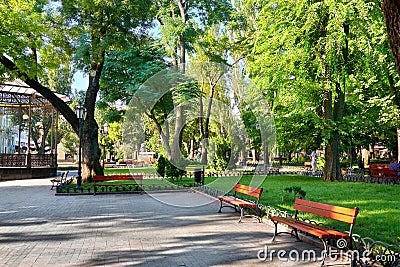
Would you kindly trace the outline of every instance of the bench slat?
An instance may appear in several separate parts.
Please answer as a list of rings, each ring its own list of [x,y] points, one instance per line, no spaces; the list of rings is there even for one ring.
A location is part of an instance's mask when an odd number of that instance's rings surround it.
[[[300,199],[296,199],[294,206],[295,209],[301,211],[311,213],[325,217],[341,221],[352,224],[354,224],[358,213],[358,209],[356,208],[353,209],[325,204],[306,200]]]
[[[239,221],[240,222],[245,215],[244,214],[244,207],[248,207],[252,209],[256,212],[256,217],[258,218],[259,222],[261,222],[260,211],[258,207],[258,205],[263,189],[261,188],[262,189],[253,188],[249,186],[243,185],[237,183],[234,188],[235,194],[234,196],[217,196],[220,201],[220,208],[218,212],[220,212],[223,207],[231,207],[236,209],[237,207],[240,208],[241,215]],[[240,193],[246,195],[251,196],[257,199],[256,202],[248,201],[240,198],[236,196],[236,193]],[[223,202],[229,203],[231,205],[229,206],[223,206]],[[251,215],[247,215],[245,216],[249,216]]]
[[[228,197],[220,196],[219,199],[232,204],[238,206],[256,207],[256,203],[249,202],[244,200],[233,197]]]
[[[333,238],[338,239],[342,238],[347,239],[350,237],[347,233],[343,233],[337,230],[327,228],[317,225],[298,220],[298,219],[287,217],[278,217],[274,216],[269,218],[272,220],[277,222],[286,224],[298,229],[302,226],[305,226],[309,228],[317,229],[326,233],[329,234],[329,238]],[[311,234],[317,233],[318,232],[306,231]],[[307,228],[302,228],[305,229]]]
[[[236,184],[234,190],[235,191],[239,193],[245,194],[250,196],[255,197],[259,199],[261,194],[262,194],[263,189],[253,188],[252,187],[240,184]]]

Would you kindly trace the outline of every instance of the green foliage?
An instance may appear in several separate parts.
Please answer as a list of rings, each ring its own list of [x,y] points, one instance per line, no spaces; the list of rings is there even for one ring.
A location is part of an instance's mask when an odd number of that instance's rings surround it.
[[[216,171],[224,171],[227,169],[232,168],[232,166],[228,166],[231,155],[231,145],[230,141],[226,138],[220,136],[212,139],[215,145],[215,150],[214,155],[215,155],[211,163],[211,168]]]
[[[165,175],[165,171],[167,162],[167,159],[162,155],[160,155],[155,165],[157,173],[162,177],[166,176]]]
[[[305,198],[306,194],[306,192],[299,186],[291,186],[293,187],[288,187],[284,188],[282,198],[283,202],[290,202],[294,203],[294,200],[297,198]]]
[[[164,155],[160,155],[160,156],[155,166],[158,174],[163,177],[167,177],[172,179],[177,178],[182,178],[182,176],[186,174],[186,171],[180,167],[180,168],[176,166],[177,164],[175,164],[168,160]],[[179,162],[179,167],[180,166],[184,166],[187,165],[183,162]],[[185,161],[183,160],[182,160],[180,161]]]
[[[148,39],[150,40],[143,40],[143,44],[133,47],[126,51],[114,50],[110,51],[105,61],[103,73],[101,80],[101,92],[102,100],[108,102],[112,103],[118,100],[125,102],[129,102],[132,96],[141,85],[149,78],[153,75],[166,68],[167,64],[162,57],[166,56],[159,46],[153,45],[154,40]]]
[[[179,165],[172,162],[168,160],[166,160],[165,165],[165,176],[172,179],[176,178],[181,179],[184,174],[186,174],[185,168],[184,170],[182,167],[182,162],[179,162]],[[177,165],[179,166],[181,167],[177,167]],[[183,161],[182,159],[181,161]]]

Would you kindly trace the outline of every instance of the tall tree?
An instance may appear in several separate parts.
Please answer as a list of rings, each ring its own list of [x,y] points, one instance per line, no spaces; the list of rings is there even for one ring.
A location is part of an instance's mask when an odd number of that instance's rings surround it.
[[[386,29],[391,49],[397,71],[400,76],[400,3],[395,0],[383,0],[382,4],[382,8],[386,24]],[[400,105],[399,96],[400,94],[394,84],[393,80],[390,76],[389,78],[392,82],[391,88],[396,97],[395,99],[397,107],[400,109]],[[398,159],[400,162],[400,125],[397,125],[397,140]]]
[[[172,1],[166,0],[156,1],[157,14],[156,18],[160,26],[161,38],[162,42],[171,61],[172,66],[181,73],[184,74],[186,70],[187,54],[193,51],[193,47],[199,36],[201,36],[207,27],[221,21],[225,21],[229,12],[229,1],[223,0],[214,1],[196,0],[195,1],[183,0]],[[184,112],[182,109],[182,99],[178,94],[173,94],[171,99],[174,107],[174,115],[175,121],[168,123],[166,127],[158,127],[162,139],[167,152],[168,158],[178,162],[180,157],[181,131],[185,123]],[[167,137],[171,137],[172,140],[171,144]],[[170,132],[173,132],[172,136]]]
[[[325,154],[324,180],[333,181],[341,179],[339,158],[340,146],[340,135],[345,105],[345,93],[352,89],[349,78],[353,73],[352,67],[356,65],[362,54],[362,45],[366,37],[368,16],[372,5],[363,1],[264,1],[262,6],[257,6],[258,16],[256,22],[258,31],[252,36],[253,54],[248,57],[251,74],[258,76],[258,82],[265,88],[274,88],[278,90],[278,95],[283,91],[296,95],[299,103],[305,108],[310,107],[324,120],[325,126],[322,132],[326,143]],[[258,1],[249,1],[255,5]]]

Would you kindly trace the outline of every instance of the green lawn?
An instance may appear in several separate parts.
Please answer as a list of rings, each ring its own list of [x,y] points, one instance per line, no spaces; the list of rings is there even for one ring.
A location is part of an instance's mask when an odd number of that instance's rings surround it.
[[[353,208],[357,206],[360,210],[354,230],[354,233],[359,234],[363,237],[370,237],[378,241],[382,241],[392,244],[398,244],[400,240],[400,185],[387,185],[363,183],[341,182],[324,182],[322,178],[294,175],[281,175],[279,176],[269,176],[262,182],[261,186],[264,190],[261,200],[262,204],[293,212],[293,202],[290,200],[283,201],[284,189],[288,187],[298,186],[306,192],[305,199],[329,204]],[[205,177],[205,183],[214,188],[223,189],[226,184],[235,182],[238,178],[230,177],[211,178]],[[348,230],[347,225],[319,217],[305,216],[336,227],[342,230]],[[249,185],[251,181],[251,176],[245,176],[241,178],[240,183]],[[190,182],[194,179],[184,179],[180,183]]]
[[[126,168],[106,168],[104,169],[104,173],[105,175],[118,174],[129,174],[127,173],[136,174],[157,174],[156,170],[154,167],[148,166],[150,167],[144,167]]]

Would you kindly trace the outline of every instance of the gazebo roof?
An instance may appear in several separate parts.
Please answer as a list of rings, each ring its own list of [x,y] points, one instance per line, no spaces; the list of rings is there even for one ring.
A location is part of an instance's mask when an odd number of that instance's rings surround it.
[[[28,105],[45,107],[46,106],[51,106],[51,103],[46,99],[43,96],[20,79],[16,79],[13,81],[5,82],[0,85],[0,107],[16,108],[27,107]],[[54,93],[65,102],[69,101],[69,97],[58,93]]]

